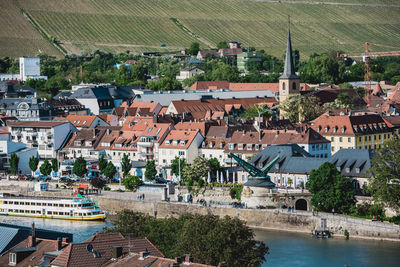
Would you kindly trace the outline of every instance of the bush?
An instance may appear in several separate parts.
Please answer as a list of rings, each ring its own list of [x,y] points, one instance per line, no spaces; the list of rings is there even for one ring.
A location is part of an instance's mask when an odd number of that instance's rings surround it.
[[[200,187],[200,188],[205,186],[205,181],[203,179],[199,179],[197,183],[198,187]]]
[[[141,185],[142,185],[142,182],[139,177],[131,175],[127,175],[122,181],[122,183],[125,187],[126,189],[131,190],[135,189]]]
[[[239,184],[237,184],[230,188],[230,195],[232,199],[236,199],[240,201],[241,199],[241,194],[243,189],[243,185]]]
[[[344,235],[347,241],[349,238],[349,233],[347,229],[344,230]]]
[[[372,204],[369,202],[365,202],[356,206],[351,209],[351,213],[360,216],[378,216],[383,217],[384,215],[384,210],[382,205],[376,203]]]
[[[105,187],[104,188],[105,191],[110,191],[111,189],[111,188],[107,186]]]

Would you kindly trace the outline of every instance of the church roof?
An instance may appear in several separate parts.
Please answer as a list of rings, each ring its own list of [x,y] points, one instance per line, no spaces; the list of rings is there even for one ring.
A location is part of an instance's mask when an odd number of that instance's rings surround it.
[[[293,58],[292,54],[291,37],[290,30],[289,28],[288,35],[287,45],[286,52],[286,56],[284,70],[283,74],[280,77],[280,79],[296,79],[300,78],[296,75],[295,71]]]

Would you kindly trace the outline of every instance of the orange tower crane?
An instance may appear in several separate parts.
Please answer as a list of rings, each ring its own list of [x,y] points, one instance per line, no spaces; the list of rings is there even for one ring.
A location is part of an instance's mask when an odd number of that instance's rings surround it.
[[[350,55],[339,53],[338,52],[337,57],[346,59],[349,58],[362,58],[364,63],[364,80],[365,92],[365,96],[369,95],[371,91],[370,70],[370,58],[373,57],[392,56],[396,56],[400,55],[400,51],[396,51],[374,52],[370,52],[369,49],[369,45],[370,45],[367,41],[365,44],[365,49],[364,54],[360,55]]]

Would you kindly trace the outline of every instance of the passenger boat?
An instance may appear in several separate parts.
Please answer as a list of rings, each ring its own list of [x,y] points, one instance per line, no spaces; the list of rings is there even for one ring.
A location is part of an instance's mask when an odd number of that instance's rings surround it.
[[[97,206],[95,202],[82,197],[83,198],[62,198],[40,197],[16,196],[0,196],[0,215],[22,216],[57,219],[76,220],[90,221],[91,220],[105,220],[107,213],[103,211]]]

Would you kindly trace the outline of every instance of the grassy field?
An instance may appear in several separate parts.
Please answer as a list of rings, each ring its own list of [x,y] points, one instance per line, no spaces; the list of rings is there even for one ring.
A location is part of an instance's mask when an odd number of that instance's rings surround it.
[[[89,51],[96,49],[115,52],[130,50],[135,52],[150,51],[180,50],[199,38],[202,42],[202,47],[215,46],[219,41],[234,39],[240,41],[245,46],[253,46],[264,49],[271,54],[281,57],[284,53],[287,31],[287,15],[291,16],[292,41],[295,49],[299,49],[304,57],[313,52],[322,52],[332,49],[357,54],[363,52],[363,43],[367,41],[371,43],[371,51],[400,50],[400,5],[399,1],[380,0],[306,0],[312,4],[303,4],[304,0],[294,0],[300,3],[280,3],[257,0],[100,0],[20,0],[16,1],[2,0],[2,4],[6,3],[6,9],[0,9],[0,14],[12,9],[17,19],[17,25],[9,25],[10,29],[21,26],[26,32],[30,25],[18,10],[17,5],[27,11],[35,21],[48,36],[55,36],[69,52],[78,53],[83,50]],[[0,55],[24,53],[28,53],[24,47],[6,45],[15,43],[11,30],[0,30]],[[399,7],[367,6],[348,6],[339,3],[384,4],[399,5]],[[170,18],[175,18],[194,35],[185,31],[174,23]],[[317,4],[314,2],[338,2],[338,5]],[[51,54],[56,53],[49,44],[47,52]],[[38,34],[31,31],[26,36]],[[167,48],[161,48],[160,44],[166,44]]]

